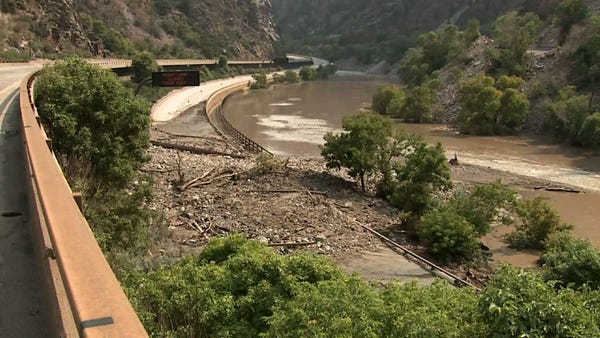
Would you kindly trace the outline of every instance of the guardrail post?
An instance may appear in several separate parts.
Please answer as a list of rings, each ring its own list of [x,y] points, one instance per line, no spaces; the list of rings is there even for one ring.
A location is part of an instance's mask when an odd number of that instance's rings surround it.
[[[46,143],[51,153],[53,153],[53,145],[52,140],[51,138],[47,138],[46,141]]]

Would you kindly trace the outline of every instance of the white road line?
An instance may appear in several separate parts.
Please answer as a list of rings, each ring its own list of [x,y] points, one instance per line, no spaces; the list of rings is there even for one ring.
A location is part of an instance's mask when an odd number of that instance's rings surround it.
[[[18,87],[21,82],[21,80],[19,80],[9,85],[3,89],[0,90],[0,95],[2,95],[11,90],[17,87]]]

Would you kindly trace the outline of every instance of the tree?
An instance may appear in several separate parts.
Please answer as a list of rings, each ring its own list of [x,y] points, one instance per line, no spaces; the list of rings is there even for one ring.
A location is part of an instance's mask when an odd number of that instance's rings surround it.
[[[300,78],[304,81],[312,81],[316,79],[317,79],[316,69],[310,66],[303,66],[299,72]]]
[[[577,337],[581,338],[598,336],[600,332],[598,317],[600,313],[598,303],[598,296],[587,292],[578,293],[570,289],[563,289],[555,290],[552,284],[544,282],[539,274],[504,266],[495,275],[483,291],[479,300],[479,308],[484,321],[493,337]]]
[[[521,15],[517,12],[511,12],[497,19],[495,26],[497,49],[492,51],[492,56],[498,64],[503,72],[512,75],[522,75],[527,67],[527,51],[529,47],[534,40],[540,21],[539,17],[532,13],[528,13]]]
[[[226,56],[222,55],[218,57],[218,67],[224,69],[228,68],[228,60]]]
[[[460,90],[462,110],[457,118],[460,132],[487,135],[513,133],[520,130],[527,117],[529,109],[529,102],[525,94],[520,92],[518,88],[522,87],[524,82],[521,78],[515,77],[501,76],[497,83],[492,77],[481,75],[465,81]]]
[[[589,9],[585,1],[581,0],[562,0],[558,5],[555,11],[555,22],[561,27],[564,37],[568,33],[572,26],[581,22],[588,16]]]
[[[373,113],[362,112],[346,116],[343,120],[343,128],[345,132],[337,135],[328,132],[324,137],[326,141],[321,153],[327,163],[327,167],[339,169],[343,167],[348,168],[351,176],[360,179],[362,191],[366,191],[365,180],[365,176],[376,169],[378,153],[384,148],[389,141],[388,138],[392,136],[392,124],[389,119]]]
[[[284,82],[289,83],[295,83],[299,81],[299,77],[297,72],[290,70],[286,70],[288,71],[285,71],[283,79],[284,79]]]
[[[562,223],[559,215],[548,202],[539,197],[532,200],[524,200],[518,207],[516,211],[520,219],[516,225],[514,231],[508,234],[506,238],[511,247],[520,248],[543,249],[546,241],[551,234],[558,232],[572,229],[572,226]]]
[[[583,123],[581,128],[578,133],[577,138],[578,140],[583,146],[591,148],[600,149],[600,113],[597,112],[587,117]]]
[[[473,225],[465,218],[449,207],[440,207],[430,211],[424,215],[420,223],[417,227],[417,232],[419,239],[433,256],[445,262],[461,260],[472,260],[479,250],[479,244],[478,235],[475,230]]]
[[[513,210],[517,204],[517,192],[498,181],[493,183],[478,185],[469,193],[462,191],[457,191],[448,203],[448,207],[467,220],[473,225],[474,229],[478,236],[483,236],[490,232],[492,222],[498,218],[501,210]],[[509,223],[509,219],[502,219],[503,224]]]
[[[444,150],[440,143],[434,146],[430,146],[422,140],[415,144],[412,152],[406,154],[404,163],[399,163],[395,170],[396,174],[396,180],[393,192],[391,196],[391,204],[395,207],[408,213],[415,219],[418,219],[433,206],[433,194],[439,191],[448,189],[452,186],[450,178],[450,172]]]
[[[584,42],[571,56],[573,63],[573,73],[578,87],[591,89],[591,94],[590,103],[594,103],[594,98],[597,97],[600,86],[600,15],[593,15],[586,23],[586,27],[585,34],[586,38]]]
[[[150,77],[153,71],[157,71],[159,68],[154,56],[151,52],[144,51],[142,52],[138,52],[134,57],[132,61],[132,66],[134,74],[134,82],[139,83],[146,79]]]
[[[481,74],[464,82],[460,90],[460,101],[462,109],[457,118],[461,133],[490,135],[495,133],[496,112],[499,110],[501,104],[500,99],[503,93],[494,87],[495,82],[493,78]]]
[[[135,98],[132,92],[128,90],[113,72],[91,65],[79,58],[69,58],[44,67],[36,84],[36,101],[42,120],[53,142],[54,150],[61,156],[67,159],[80,159],[90,164],[94,179],[100,184],[115,187],[124,187],[131,179],[137,170],[147,159],[145,152],[149,145],[150,104],[139,98]]]
[[[589,97],[585,95],[578,95],[574,86],[568,86],[559,91],[558,98],[553,102],[547,106],[548,114],[546,124],[557,136],[568,139],[575,143],[579,142],[578,137],[580,131],[584,123],[589,116]]]
[[[429,116],[433,102],[432,92],[426,85],[422,85],[412,88],[404,100],[404,103],[400,109],[400,116],[406,120],[421,123],[429,120],[430,116]]]
[[[405,92],[399,87],[394,85],[383,85],[378,87],[378,88],[372,99],[372,107],[373,111],[384,115],[388,114],[392,114],[397,107],[392,108],[391,105],[392,101],[396,100],[396,106],[399,101],[403,101],[406,96]]]
[[[256,73],[251,76],[254,80],[254,81],[250,86],[251,89],[264,89],[268,87],[267,76],[263,73]]]
[[[594,290],[600,290],[600,251],[594,248],[592,244],[587,240],[574,238],[569,232],[559,232],[549,236],[545,244],[546,250],[542,257],[543,265],[542,269],[544,278],[549,281],[560,281],[563,287],[570,287],[579,288],[585,285]]]

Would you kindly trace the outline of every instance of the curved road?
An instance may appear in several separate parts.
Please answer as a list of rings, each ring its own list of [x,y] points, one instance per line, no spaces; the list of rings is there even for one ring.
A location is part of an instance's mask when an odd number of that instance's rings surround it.
[[[47,334],[49,327],[48,313],[43,292],[44,288],[40,279],[39,270],[34,258],[27,213],[28,215],[22,138],[20,136],[20,115],[18,89],[22,79],[39,66],[28,64],[13,65],[0,63],[0,234],[0,337],[43,337]]]

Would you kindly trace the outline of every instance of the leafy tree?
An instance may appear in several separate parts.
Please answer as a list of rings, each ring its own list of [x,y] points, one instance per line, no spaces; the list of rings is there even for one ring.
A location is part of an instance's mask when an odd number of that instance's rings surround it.
[[[544,263],[542,271],[546,280],[553,281],[551,280],[559,281],[565,286],[580,288],[585,285],[595,290],[600,290],[600,251],[594,248],[590,241],[574,238],[569,232],[560,232],[550,235],[545,244],[546,250],[542,258]]]
[[[479,244],[478,235],[475,230],[473,225],[465,218],[449,207],[440,207],[430,211],[423,216],[420,223],[417,227],[417,232],[419,239],[430,252],[435,257],[445,262],[460,260],[471,260],[477,253],[479,249]]]
[[[317,77],[316,69],[310,66],[303,66],[299,72],[300,78],[304,81],[312,81],[318,78]]]
[[[543,249],[545,242],[551,234],[561,231],[572,229],[572,226],[562,223],[559,215],[548,202],[539,197],[532,200],[524,200],[517,209],[517,213],[521,221],[517,223],[514,231],[507,235],[507,240],[511,247],[520,248]]]
[[[600,149],[600,113],[594,113],[586,118],[581,128],[578,133],[577,139],[583,146],[591,148]]]
[[[511,12],[497,19],[495,27],[497,47],[497,50],[491,50],[492,56],[504,73],[512,75],[522,75],[527,67],[527,51],[529,47],[534,40],[540,21],[539,17],[532,13],[528,13],[521,15],[516,12]]]
[[[569,289],[555,290],[552,284],[546,284],[538,274],[510,267],[504,266],[495,275],[483,291],[479,300],[479,307],[484,323],[488,325],[492,337],[594,337],[600,335],[599,318],[598,294],[591,294],[587,292],[579,293]]]
[[[287,83],[295,83],[299,81],[299,77],[297,72],[291,70],[287,70],[284,74],[284,81]]]
[[[558,5],[555,11],[555,21],[561,28],[564,34],[568,33],[572,26],[581,22],[588,16],[589,9],[585,1],[581,0],[562,0]]]
[[[440,143],[434,146],[427,145],[423,140],[414,144],[414,150],[410,153],[405,155],[405,161],[396,167],[396,183],[391,198],[391,204],[397,208],[406,212],[417,219],[433,206],[433,194],[441,190],[447,189],[451,187],[450,172],[443,148]]]
[[[218,67],[223,69],[228,68],[228,60],[226,56],[222,55],[218,57]]]
[[[149,144],[149,104],[141,99],[135,98],[111,70],[105,70],[90,64],[79,58],[69,58],[45,67],[36,84],[36,104],[49,135],[53,140],[53,146],[56,152],[67,159],[78,158],[90,163],[94,179],[100,184],[117,188],[125,186],[134,176],[136,171],[147,158],[145,152]]]
[[[499,109],[501,104],[500,99],[503,93],[494,87],[495,79],[480,74],[480,75],[466,81],[460,89],[461,98],[460,99],[462,109],[457,118],[459,126],[461,132],[487,135],[494,134],[495,131],[496,113]]]
[[[481,74],[464,83],[460,90],[462,110],[457,119],[461,132],[487,135],[511,133],[519,130],[525,121],[529,110],[529,102],[525,94],[517,90],[524,82],[521,78],[502,76],[496,84],[494,79]]]
[[[337,72],[337,68],[336,66],[332,64],[325,65],[327,66],[319,65],[316,69],[316,78],[321,79],[325,80],[336,73]]]
[[[433,102],[432,91],[427,86],[421,85],[423,86],[417,86],[412,88],[404,100],[404,104],[401,106],[399,115],[406,120],[421,123],[430,120],[430,113]]]
[[[145,79],[150,77],[152,72],[158,70],[159,68],[154,56],[151,52],[145,51],[136,54],[132,61],[132,66],[134,74],[134,82],[139,83]]]
[[[396,104],[397,106],[399,101],[403,101],[406,96],[405,92],[399,87],[394,85],[383,85],[378,87],[378,88],[372,99],[372,108],[375,112],[386,115],[394,112],[394,109],[399,109],[395,106],[393,110],[391,106],[392,101],[396,100]]]
[[[267,76],[263,73],[256,73],[251,76],[254,80],[254,81],[250,86],[251,89],[264,89],[268,87]]]
[[[600,87],[600,15],[594,15],[587,21],[585,33],[586,38],[582,45],[572,54],[571,58],[573,61],[573,72],[577,85],[582,88],[590,88],[592,92],[592,96],[590,102],[594,103],[594,98],[598,95],[598,91]]]
[[[474,229],[478,236],[485,236],[491,229],[491,223],[499,217],[502,210],[513,210],[517,204],[517,195],[516,191],[503,184],[499,180],[493,183],[477,185],[472,192],[468,193],[461,191],[457,191],[448,203],[448,207],[467,220],[473,225]],[[503,219],[502,223],[509,223],[509,219]]]
[[[479,20],[475,19],[469,19],[467,23],[467,27],[465,30],[465,37],[468,42],[472,42],[478,39],[481,35],[481,25]]]
[[[559,91],[558,98],[553,102],[547,106],[548,114],[546,124],[557,136],[569,139],[573,142],[578,142],[578,136],[581,129],[589,115],[589,98],[585,95],[578,95],[574,87],[568,86]]]
[[[366,191],[365,180],[365,176],[376,169],[378,153],[384,148],[389,141],[388,138],[392,136],[392,124],[389,119],[376,114],[370,113],[362,112],[347,116],[343,120],[343,128],[345,132],[340,134],[335,135],[331,133],[327,133],[324,137],[326,142],[322,149],[321,153],[324,157],[327,163],[327,168],[348,168],[351,176],[360,179],[362,191]]]

